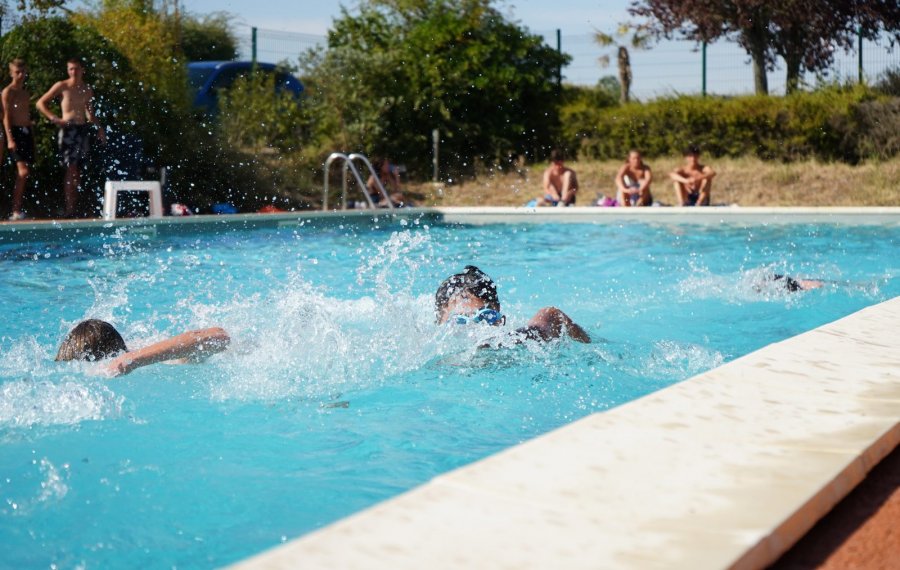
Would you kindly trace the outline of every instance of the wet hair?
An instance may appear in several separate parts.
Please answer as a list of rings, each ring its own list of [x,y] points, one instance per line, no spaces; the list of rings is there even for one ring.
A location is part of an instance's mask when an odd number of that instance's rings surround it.
[[[487,307],[499,311],[500,307],[496,286],[492,279],[478,268],[472,265],[467,265],[462,272],[452,275],[443,281],[438,288],[435,295],[435,307],[438,318],[452,298],[463,293],[468,293],[484,302]]]
[[[683,156],[699,156],[701,152],[699,145],[688,145],[683,151]]]
[[[564,161],[565,156],[562,150],[557,148],[553,148],[550,153],[550,162]]]
[[[60,346],[55,361],[79,360],[94,361],[103,359],[123,352],[127,352],[127,348],[121,336],[113,326],[105,321],[94,319],[88,319],[77,324],[66,336]]]
[[[9,62],[9,67],[11,68],[15,67],[16,68],[24,68],[26,67],[26,63],[24,59],[18,57],[13,59]]]
[[[73,57],[68,59],[66,63],[68,64],[73,63],[77,64],[83,68],[84,67],[84,63],[82,59],[78,57]]]

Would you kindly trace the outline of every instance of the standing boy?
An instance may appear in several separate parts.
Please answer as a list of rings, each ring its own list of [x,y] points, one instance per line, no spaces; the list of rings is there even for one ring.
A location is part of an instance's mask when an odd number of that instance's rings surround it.
[[[93,91],[83,80],[83,65],[79,59],[70,59],[67,63],[68,79],[55,83],[38,101],[36,105],[38,109],[47,119],[60,128],[58,140],[62,165],[66,168],[64,181],[65,217],[71,218],[76,215],[77,191],[80,180],[80,167],[87,160],[89,148],[90,124],[98,125],[98,137],[105,145],[106,139],[105,131],[96,118],[92,107]],[[49,108],[47,104],[56,99],[60,99],[61,116],[57,116]]]
[[[30,114],[30,97],[24,86],[27,70],[25,63],[22,59],[16,58],[9,63],[9,70],[12,81],[0,94],[2,101],[2,114],[6,145],[10,155],[17,168],[17,174],[13,193],[11,221],[21,220],[25,218],[22,207],[25,185],[30,173],[30,168],[34,161],[33,123]]]

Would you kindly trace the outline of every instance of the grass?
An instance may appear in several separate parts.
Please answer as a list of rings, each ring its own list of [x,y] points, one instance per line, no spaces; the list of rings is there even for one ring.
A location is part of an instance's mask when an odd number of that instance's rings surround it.
[[[871,162],[853,166],[847,164],[810,161],[787,163],[765,162],[755,158],[719,159],[707,161],[717,172],[712,191],[713,204],[749,206],[900,206],[900,157],[884,162]],[[421,206],[521,206],[541,193],[541,175],[546,164],[537,165],[509,171],[489,171],[458,184],[408,183],[405,188],[407,196]],[[577,172],[580,185],[578,204],[584,206],[593,204],[599,195],[614,195],[613,179],[621,161],[578,161],[567,163]],[[655,181],[652,187],[655,199],[664,204],[674,204],[674,191],[667,174],[681,163],[681,157],[647,160],[653,170]]]

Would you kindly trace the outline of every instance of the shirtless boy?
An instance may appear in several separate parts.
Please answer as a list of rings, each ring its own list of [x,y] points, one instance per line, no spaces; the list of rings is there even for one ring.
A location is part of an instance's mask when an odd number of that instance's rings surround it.
[[[558,149],[552,149],[550,156],[550,165],[543,174],[543,185],[544,195],[537,200],[537,206],[567,206],[574,205],[578,186],[577,178],[574,171],[564,165],[564,154]]]
[[[711,182],[716,173],[710,166],[699,163],[700,149],[696,146],[691,146],[684,150],[685,165],[670,173],[670,177],[674,182],[677,205],[682,206],[709,206],[710,200]]]
[[[9,70],[12,81],[1,93],[3,125],[6,143],[10,156],[18,169],[13,193],[11,221],[21,220],[25,218],[22,207],[25,185],[30,173],[30,167],[34,160],[33,124],[30,114],[30,97],[24,86],[27,70],[24,60],[16,58],[9,63]]]
[[[617,203],[621,206],[651,206],[653,202],[650,186],[652,181],[652,173],[650,167],[643,163],[641,153],[634,149],[629,152],[627,161],[618,171],[615,180],[617,191]]]
[[[60,129],[58,138],[62,165],[66,168],[64,181],[65,217],[74,217],[76,212],[77,196],[77,189],[80,182],[80,166],[87,160],[89,147],[90,123],[99,126],[97,131],[100,141],[105,144],[106,140],[105,131],[96,118],[92,107],[93,91],[83,80],[83,65],[79,59],[72,59],[67,62],[68,79],[56,83],[38,100],[36,107],[46,118]],[[57,116],[49,109],[48,103],[60,98],[61,116]]]

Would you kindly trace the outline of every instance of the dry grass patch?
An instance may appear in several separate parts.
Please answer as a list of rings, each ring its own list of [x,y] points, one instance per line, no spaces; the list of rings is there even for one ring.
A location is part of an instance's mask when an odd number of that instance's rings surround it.
[[[839,163],[825,163],[810,161],[783,164],[763,161],[754,158],[724,159],[708,161],[718,173],[713,185],[712,199],[714,204],[736,204],[742,206],[900,206],[900,157],[890,161],[865,163],[855,166]],[[541,194],[541,175],[546,164],[539,164],[516,172],[488,173],[474,179],[451,185],[424,183],[408,185],[408,194],[422,206],[520,206]],[[613,179],[621,161],[579,161],[568,163],[578,174],[580,185],[578,205],[590,205],[601,195],[614,195]],[[653,193],[656,200],[665,204],[674,204],[674,190],[667,174],[681,163],[681,157],[647,160],[654,173]]]

